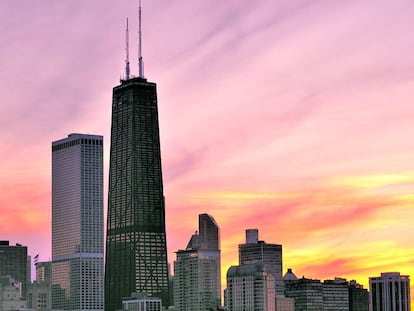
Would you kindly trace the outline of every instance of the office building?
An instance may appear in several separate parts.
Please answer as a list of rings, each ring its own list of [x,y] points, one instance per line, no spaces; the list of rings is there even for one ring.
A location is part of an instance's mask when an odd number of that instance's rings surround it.
[[[199,214],[199,231],[192,235],[188,244],[186,250],[180,250],[176,252],[177,256],[174,266],[174,305],[177,311],[202,311],[217,310],[221,304],[221,274],[220,253],[219,246],[220,242],[219,237],[219,228],[216,222],[212,216],[207,214]]]
[[[201,250],[193,250],[181,250],[176,252],[177,258],[174,264],[174,302],[175,310],[180,311],[203,311],[216,310],[220,305],[220,299],[217,295],[220,285],[216,278],[219,268],[217,265],[217,253],[213,251]]]
[[[276,295],[283,295],[284,293],[283,287],[282,264],[282,245],[276,244],[269,244],[264,241],[258,240],[258,229],[246,229],[246,244],[239,244],[239,265],[252,264],[252,263],[261,262],[267,266],[267,271],[271,273],[274,278]]]
[[[45,283],[50,284],[51,282],[51,262],[38,262],[35,264],[36,270],[36,282],[39,283]]]
[[[125,80],[121,80],[121,84],[113,88],[112,117],[109,180],[105,276],[105,310],[112,311],[122,308],[122,299],[129,296],[134,292],[142,293],[148,296],[161,298],[163,306],[169,306],[169,290],[165,222],[165,207],[162,176],[159,129],[156,84],[147,80],[143,75],[142,57],[140,53],[139,60],[139,76],[130,78],[128,60]]]
[[[319,311],[323,310],[323,288],[322,284],[319,280],[315,280],[303,278],[295,280],[286,280],[284,285],[285,295],[286,297],[295,299],[295,311]]]
[[[97,135],[71,134],[66,138],[52,142],[52,308],[63,310],[103,310],[104,305],[103,296],[103,261],[104,257],[103,240],[103,137]]]
[[[369,309],[369,295],[368,290],[363,288],[363,286],[359,284],[354,280],[353,280],[349,282],[349,311],[368,311]]]
[[[249,264],[237,266],[231,266],[227,273],[226,305],[227,311],[275,311],[275,299],[274,278],[272,274],[267,271],[267,266],[260,262],[253,264]]]
[[[123,299],[122,304],[122,310],[139,311],[159,311],[163,310],[162,306],[162,302],[160,298],[154,297],[147,297],[145,296],[141,293],[132,293],[131,297],[125,298]]]
[[[343,278],[336,278],[332,280],[327,280],[323,281],[304,278],[298,280],[290,268],[284,277],[285,285],[285,293],[286,297],[295,298],[295,311],[368,311],[368,294],[367,290],[363,289],[363,286],[358,284],[354,281],[349,282]]]
[[[322,285],[323,305],[323,311],[349,311],[349,293],[348,282],[344,279],[340,278],[336,278],[333,280],[325,280]]]
[[[410,278],[406,275],[402,275],[398,272],[391,272],[387,273],[381,273],[381,277],[370,277],[369,279],[371,310],[374,311],[410,311]]]
[[[22,297],[25,298],[27,293],[28,286],[30,285],[30,272],[28,262],[27,247],[19,244],[14,245],[10,245],[10,241],[0,241],[0,276],[9,276],[14,279],[14,282],[20,282],[22,286]]]

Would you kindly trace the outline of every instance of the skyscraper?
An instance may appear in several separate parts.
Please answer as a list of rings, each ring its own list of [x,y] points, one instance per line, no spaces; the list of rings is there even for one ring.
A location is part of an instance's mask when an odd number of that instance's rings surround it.
[[[156,84],[148,81],[143,76],[141,51],[139,61],[139,77],[129,78],[129,61],[127,56],[126,78],[117,86],[113,90],[109,183],[106,252],[105,281],[105,308],[110,311],[120,309],[122,305],[122,298],[131,296],[133,292],[143,293],[147,296],[155,296],[161,298],[164,306],[169,306],[169,295],[168,270],[165,225],[165,212],[161,163]]]
[[[176,252],[177,258],[174,264],[174,305],[177,311],[200,311],[217,310],[221,304],[221,269],[219,243],[219,228],[216,222],[212,216],[207,214],[199,214],[199,232],[192,235],[186,249]]]
[[[283,287],[282,264],[282,245],[276,244],[270,244],[263,241],[258,240],[258,229],[246,229],[246,244],[239,244],[239,265],[251,264],[254,263],[261,262],[267,266],[267,271],[272,274],[274,278],[276,295],[283,295],[284,293]]]
[[[391,272],[389,273],[381,273],[381,277],[370,277],[369,279],[371,310],[374,311],[410,311],[410,276],[402,275],[398,272]]]
[[[103,292],[103,261],[104,257],[103,246],[103,137],[97,135],[71,134],[67,137],[52,143],[52,308],[64,310],[103,310],[104,305]]]

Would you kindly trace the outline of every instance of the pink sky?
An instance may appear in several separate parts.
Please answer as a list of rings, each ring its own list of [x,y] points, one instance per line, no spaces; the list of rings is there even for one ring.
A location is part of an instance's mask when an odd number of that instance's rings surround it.
[[[284,248],[284,271],[290,266],[298,276],[323,279],[337,276],[353,278],[367,286],[368,278],[391,270],[414,276],[414,208],[414,35],[414,3],[408,0],[326,1],[285,0],[221,1],[216,0],[183,1],[143,0],[143,48],[146,78],[158,84],[161,142],[166,204],[169,262],[175,259],[174,251],[184,248],[197,226],[197,214],[207,212],[214,216],[221,228],[223,277],[230,264],[237,264],[237,245],[243,242],[245,228],[259,228],[260,238],[270,243],[281,243]],[[96,0],[92,1],[12,0],[0,2],[0,157],[0,238],[27,245],[31,256],[39,253],[41,261],[50,259],[51,141],[62,138],[73,132],[105,135],[105,175],[107,179],[112,87],[118,84],[124,69],[124,18],[129,17],[131,30],[137,27],[137,1]],[[131,31],[132,72],[136,74],[137,34]]]

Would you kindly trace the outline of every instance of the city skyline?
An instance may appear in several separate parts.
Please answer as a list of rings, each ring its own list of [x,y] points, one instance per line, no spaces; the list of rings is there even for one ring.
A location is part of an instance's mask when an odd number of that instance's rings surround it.
[[[408,1],[351,1],[344,3],[328,1],[286,1],[282,2],[250,1],[241,7],[238,2],[200,1],[189,4],[183,0],[166,4],[160,0],[143,1],[143,49],[146,77],[158,84],[161,146],[165,196],[168,261],[172,263],[174,255],[196,228],[194,220],[200,212],[213,215],[221,227],[222,279],[230,265],[237,264],[237,245],[244,242],[244,229],[259,228],[261,240],[284,245],[284,272],[290,266],[299,277],[326,279],[337,276],[357,279],[368,288],[368,277],[393,270],[413,276],[414,249],[411,241],[414,197],[413,193],[414,107],[413,103],[414,65],[414,40],[409,31],[414,25],[414,4]],[[43,0],[35,4],[28,1],[0,2],[0,58],[1,104],[4,112],[0,117],[1,192],[0,235],[3,240],[27,245],[30,256],[40,253],[40,262],[51,258],[51,171],[49,142],[73,132],[104,134],[105,212],[107,208],[111,91],[124,73],[124,45],[125,17],[130,17],[131,74],[137,75],[137,1],[87,1],[55,2]]]

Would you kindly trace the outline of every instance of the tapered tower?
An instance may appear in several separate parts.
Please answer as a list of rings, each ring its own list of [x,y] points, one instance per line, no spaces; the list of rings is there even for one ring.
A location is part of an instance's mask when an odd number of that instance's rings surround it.
[[[132,292],[141,292],[148,296],[160,297],[164,306],[169,306],[168,271],[165,226],[165,212],[161,163],[156,84],[148,81],[143,77],[141,48],[139,46],[139,77],[127,78],[113,89],[112,116],[107,227],[105,279],[105,309],[110,311],[121,309],[123,298],[130,297]],[[141,7],[138,15],[141,17]]]

